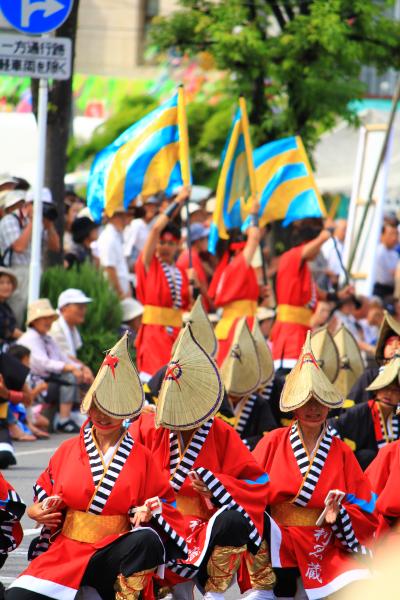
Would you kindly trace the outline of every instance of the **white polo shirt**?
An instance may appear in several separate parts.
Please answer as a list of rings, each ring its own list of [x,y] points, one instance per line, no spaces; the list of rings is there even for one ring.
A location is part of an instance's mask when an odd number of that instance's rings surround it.
[[[118,231],[112,223],[108,223],[103,230],[98,239],[98,248],[100,264],[103,268],[112,267],[115,269],[121,289],[124,293],[128,293],[130,291],[129,280],[129,272],[127,262],[124,255],[123,238],[122,233]]]

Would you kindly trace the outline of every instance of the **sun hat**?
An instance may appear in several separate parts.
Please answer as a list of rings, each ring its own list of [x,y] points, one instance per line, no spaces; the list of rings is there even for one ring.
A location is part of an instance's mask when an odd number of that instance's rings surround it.
[[[375,358],[377,362],[382,362],[384,359],[384,349],[387,339],[393,335],[400,336],[400,321],[396,319],[392,316],[386,311],[384,311],[384,318],[381,325],[379,332],[375,353]]]
[[[10,208],[21,202],[25,202],[26,200],[26,192],[22,190],[14,190],[7,192],[7,193],[4,198],[3,207],[5,210]]]
[[[256,311],[256,315],[259,322],[269,319],[271,319],[275,318],[275,310],[268,307],[262,306],[258,306]]]
[[[8,276],[11,280],[14,292],[18,285],[18,281],[16,276],[12,270],[3,266],[0,266],[0,278],[3,274],[4,275]]]
[[[18,184],[18,180],[14,177],[8,174],[1,174],[0,177],[0,186],[2,186],[8,184],[12,184],[16,185]]]
[[[345,398],[354,384],[364,371],[364,364],[360,350],[356,340],[348,329],[342,325],[334,336],[334,341],[338,350],[339,358],[339,371],[337,377],[334,382],[335,386]]]
[[[188,209],[189,215],[191,215],[196,212],[202,210],[202,208],[198,203],[194,202],[189,202],[188,205]]]
[[[197,428],[216,414],[222,402],[224,390],[219,371],[215,362],[205,351],[194,337],[190,323],[185,328],[171,360],[168,365],[159,394],[156,412],[156,426],[174,430],[188,430]]]
[[[27,325],[30,326],[32,322],[40,318],[48,317],[52,317],[55,319],[57,319],[59,315],[56,311],[52,306],[50,302],[47,298],[41,298],[29,304],[27,314]]]
[[[263,388],[270,382],[274,375],[274,364],[270,348],[262,332],[257,318],[255,318],[253,323],[252,334],[255,342],[260,365],[260,376],[259,389]]]
[[[221,368],[221,374],[227,393],[232,396],[241,397],[247,396],[260,387],[261,369],[256,344],[247,324],[246,318],[241,318],[237,324],[231,346]]]
[[[101,411],[111,417],[124,419],[137,417],[141,411],[144,400],[144,393],[139,376],[130,356],[128,346],[128,334],[125,334],[107,353],[93,382],[81,403],[81,412],[87,414],[93,404]]]
[[[69,304],[87,304],[93,302],[92,298],[86,296],[81,290],[74,288],[70,288],[65,290],[59,295],[58,299],[57,308],[61,309]]]
[[[300,356],[295,366],[287,376],[280,398],[280,408],[282,412],[290,412],[304,406],[309,400],[313,399],[330,408],[337,408],[343,405],[343,399],[337,390],[329,380],[319,365],[312,351],[311,342],[311,333],[309,331]]]
[[[42,203],[53,204],[53,201],[52,194],[49,188],[43,186],[41,196]],[[27,203],[34,202],[35,195],[35,191],[34,188],[30,188],[26,194],[26,201]]]
[[[389,386],[394,383],[400,387],[400,355],[395,355],[380,371],[378,375],[371,383],[366,389],[366,391],[377,391]]]
[[[130,321],[139,316],[143,314],[144,310],[143,306],[138,300],[131,298],[126,298],[120,301],[122,312],[122,322],[126,322]]]
[[[194,242],[208,237],[210,229],[206,227],[201,223],[194,223],[189,226],[190,237],[191,241]]]
[[[311,335],[311,345],[313,354],[325,374],[332,383],[336,380],[339,370],[339,353],[333,338],[326,326],[313,331]]]
[[[216,355],[218,348],[218,342],[213,327],[205,310],[200,296],[198,296],[190,312],[184,314],[183,321],[190,324],[192,333],[197,341],[208,354],[213,357]],[[174,345],[172,352],[173,354],[179,342],[180,337],[183,333],[184,329],[182,329]]]

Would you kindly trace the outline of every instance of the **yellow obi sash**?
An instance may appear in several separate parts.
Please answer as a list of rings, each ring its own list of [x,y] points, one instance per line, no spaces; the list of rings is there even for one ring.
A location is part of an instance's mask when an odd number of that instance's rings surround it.
[[[96,543],[111,535],[116,535],[128,532],[130,529],[130,523],[128,515],[113,515],[109,516],[92,514],[87,512],[69,509],[67,512],[62,531],[63,535],[76,541],[91,543]]]
[[[208,510],[206,504],[199,495],[193,496],[185,496],[179,493],[176,494],[177,509],[184,515],[190,515],[198,517],[207,521],[213,513],[212,511]]]
[[[310,320],[313,313],[311,309],[306,307],[287,305],[277,305],[277,321],[287,323],[291,323],[298,324],[306,326],[310,326]]]
[[[274,520],[281,525],[286,526],[315,526],[318,519],[323,509],[316,509],[297,506],[289,502],[285,502],[271,506],[271,515]]]
[[[142,323],[146,325],[158,325],[168,327],[172,327],[181,328],[183,323],[182,318],[182,311],[178,309],[149,305],[145,305],[142,319]]]
[[[254,317],[256,314],[257,306],[257,302],[252,300],[238,300],[227,304],[223,309],[222,317],[216,326],[215,331],[217,339],[224,340],[228,338],[230,330],[236,319],[243,317]]]

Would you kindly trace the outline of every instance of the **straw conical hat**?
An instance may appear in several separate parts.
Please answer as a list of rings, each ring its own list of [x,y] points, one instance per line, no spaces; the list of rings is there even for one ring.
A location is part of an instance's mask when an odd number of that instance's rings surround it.
[[[280,409],[284,412],[290,412],[304,406],[310,399],[314,398],[322,404],[330,408],[339,408],[343,403],[343,399],[319,366],[313,354],[311,346],[311,335],[309,331],[300,356],[295,366],[286,378],[280,399]]]
[[[389,386],[394,383],[400,387],[400,356],[396,355],[381,371],[378,375],[366,389],[368,391],[377,391]]]
[[[214,329],[202,304],[201,296],[198,296],[185,322],[190,324],[192,332],[195,338],[202,347],[210,356],[214,357],[217,353],[218,345],[217,339],[214,332]],[[174,354],[184,330],[183,327],[174,345],[172,351],[172,355]]]
[[[339,355],[339,373],[334,383],[336,387],[345,398],[347,395],[354,384],[364,371],[364,365],[360,350],[355,339],[348,329],[342,325],[334,336],[334,341],[337,347]]]
[[[311,343],[312,351],[319,365],[329,380],[333,383],[337,377],[339,369],[339,354],[336,345],[332,336],[326,327],[319,328],[311,334]]]
[[[274,365],[271,351],[261,330],[258,319],[255,318],[252,330],[252,334],[255,342],[259,360],[261,373],[260,376],[259,388],[263,388],[272,378],[274,374]]]
[[[378,362],[382,362],[384,359],[384,348],[386,341],[390,336],[395,335],[400,336],[400,321],[391,316],[386,310],[384,313],[384,319],[381,325],[378,338],[375,354],[375,357]]]
[[[175,430],[188,430],[197,428],[217,412],[222,401],[223,395],[223,386],[218,369],[213,359],[208,355],[195,338],[189,324],[185,328],[172,358],[168,365],[158,398],[156,413],[156,425]]]
[[[246,318],[242,318],[238,323],[236,327],[234,337],[229,351],[222,365],[221,370],[222,377],[227,393],[233,396],[242,397],[250,394],[259,388],[261,373],[260,364],[255,341],[248,327]]]
[[[136,416],[140,413],[144,400],[144,392],[139,377],[128,350],[128,334],[125,334],[107,354],[96,376],[81,405],[81,411],[87,414],[93,402],[104,413],[115,418],[131,418]]]

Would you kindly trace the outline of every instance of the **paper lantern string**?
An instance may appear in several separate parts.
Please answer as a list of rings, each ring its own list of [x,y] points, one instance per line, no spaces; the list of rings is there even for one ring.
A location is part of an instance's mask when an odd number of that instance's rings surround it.
[[[106,366],[110,367],[114,380],[115,378],[115,369],[119,362],[119,358],[110,354],[108,354],[105,358],[102,364],[102,366]]]

